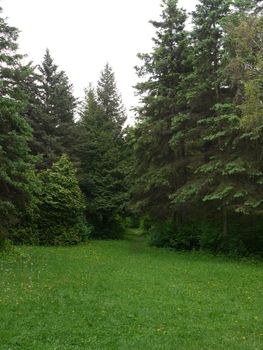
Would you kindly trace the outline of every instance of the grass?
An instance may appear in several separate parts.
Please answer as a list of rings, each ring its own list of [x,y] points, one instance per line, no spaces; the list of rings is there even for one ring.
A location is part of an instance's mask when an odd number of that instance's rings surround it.
[[[191,253],[175,253],[162,249],[148,248],[143,241],[129,241],[95,241],[83,246],[64,248],[21,247],[18,256],[0,257],[0,350],[56,350],[72,349],[109,350],[152,350],[156,349],[187,350],[235,350],[263,350],[263,264]]]

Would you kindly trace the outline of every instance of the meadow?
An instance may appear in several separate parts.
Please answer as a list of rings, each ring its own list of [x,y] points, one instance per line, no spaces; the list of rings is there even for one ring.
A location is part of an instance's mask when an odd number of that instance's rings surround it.
[[[0,350],[69,350],[73,349],[104,350],[152,350],[157,349],[172,350],[176,349],[183,350],[263,350],[263,274],[262,263],[250,260],[236,260],[225,257],[218,257],[197,253],[178,253],[167,250],[148,247],[145,242],[137,240],[118,241],[92,241],[84,245],[73,247],[24,247],[16,248],[17,254],[0,257]]]

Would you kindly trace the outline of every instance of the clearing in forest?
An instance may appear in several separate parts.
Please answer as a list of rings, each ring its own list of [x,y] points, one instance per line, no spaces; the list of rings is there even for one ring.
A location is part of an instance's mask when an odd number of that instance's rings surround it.
[[[130,241],[93,241],[85,245],[65,248],[56,248],[26,247],[18,248],[20,255],[15,257],[0,257],[0,350],[7,350],[67,350],[71,349],[104,350],[152,350],[156,349],[173,350],[217,350],[222,349],[263,350],[263,271],[261,262],[233,260],[194,253],[177,253],[166,250],[147,247],[143,241]]]

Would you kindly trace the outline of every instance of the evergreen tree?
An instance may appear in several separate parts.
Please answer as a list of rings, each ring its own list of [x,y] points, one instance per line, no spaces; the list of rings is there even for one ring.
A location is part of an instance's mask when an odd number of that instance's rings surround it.
[[[257,183],[262,174],[260,168],[256,167],[251,155],[246,157],[244,151],[244,140],[246,136],[241,134],[240,124],[241,109],[239,105],[244,98],[244,90],[242,86],[246,74],[243,67],[250,65],[248,61],[244,62],[245,56],[250,45],[243,44],[245,40],[240,37],[240,43],[228,35],[223,35],[227,22],[229,31],[232,21],[237,24],[237,14],[228,12],[223,17],[218,15],[217,31],[221,27],[220,41],[218,53],[220,53],[216,70],[214,61],[210,62],[211,69],[209,76],[211,80],[210,91],[214,96],[208,109],[204,110],[197,125],[199,129],[200,149],[202,153],[201,161],[193,170],[193,174],[190,180],[173,195],[174,202],[180,206],[191,201],[198,203],[210,203],[206,208],[206,212],[218,209],[222,212],[224,221],[224,236],[227,236],[227,213],[240,212],[245,212],[249,206],[257,206],[261,204],[256,193],[259,189]],[[201,76],[198,84],[207,83],[206,75]],[[199,5],[199,13],[202,17],[207,12]],[[256,57],[258,50],[253,49],[252,56]],[[244,17],[245,12],[239,13],[238,18]],[[240,45],[246,48],[241,54]],[[234,51],[240,56],[232,57]],[[241,69],[236,69],[237,62]],[[198,10],[195,14],[195,21],[197,16]],[[257,190],[253,191],[254,184]],[[247,144],[245,148],[252,147]],[[204,23],[200,19],[198,23]],[[233,46],[239,46],[237,50]],[[251,9],[251,3],[248,8]]]
[[[154,217],[169,218],[176,212],[176,231],[174,225],[168,229],[172,242],[179,242],[183,227],[183,217],[188,214],[185,224],[190,221],[211,218],[215,221],[221,216],[224,222],[221,232],[226,238],[228,229],[227,216],[236,213],[258,213],[261,209],[261,183],[262,173],[257,146],[260,142],[262,113],[262,93],[261,70],[262,55],[260,13],[259,2],[216,0],[201,0],[193,14],[193,28],[189,39],[181,21],[181,27],[173,28],[180,19],[175,1],[163,1],[164,9],[161,22],[152,22],[158,28],[154,51],[149,55],[139,55],[145,61],[138,75],[147,77],[147,81],[137,85],[143,105],[139,110],[139,122],[136,128],[136,167],[135,199],[142,211]],[[193,232],[184,236],[190,247],[200,244],[200,238],[193,238]]]
[[[87,212],[88,218],[93,221],[97,228],[98,234],[102,236],[108,236],[114,234],[113,229],[111,231],[111,225],[115,224],[117,215],[123,212],[127,199],[125,180],[126,170],[125,161],[123,130],[125,119],[124,111],[116,86],[114,75],[108,64],[106,66],[98,83],[97,92],[90,87],[86,92],[86,97],[83,108],[79,127],[81,136],[80,155],[81,166],[80,175],[80,181],[82,189],[88,199]],[[118,231],[114,233],[118,236]]]
[[[39,238],[39,244],[61,245],[66,244],[76,244],[83,240],[88,233],[87,229],[84,222],[84,216],[85,202],[84,197],[80,190],[76,176],[76,172],[72,164],[67,156],[63,155],[51,168],[40,172],[39,177],[41,184],[39,210],[35,218],[35,222]]]
[[[191,33],[193,46],[193,54],[192,59],[194,68],[191,80],[192,88],[188,91],[189,100],[191,104],[191,109],[200,113],[202,117],[206,117],[204,113],[210,112],[210,108],[214,106],[218,102],[224,91],[222,84],[221,70],[224,51],[222,45],[224,33],[222,23],[224,19],[230,12],[231,0],[201,0],[199,4],[196,6],[196,10],[192,13],[193,29]]]
[[[41,167],[47,167],[60,157],[62,153],[66,153],[73,157],[75,145],[76,131],[74,119],[74,115],[76,107],[76,100],[73,95],[72,87],[64,71],[60,71],[54,62],[48,50],[45,53],[44,59],[39,69],[39,73],[35,73],[31,80],[25,81],[29,94],[29,103],[27,113],[27,118],[33,130],[33,140],[31,144],[32,150],[35,154],[41,154],[43,158],[42,160]]]
[[[210,118],[213,129],[213,118],[218,116],[214,105],[223,103],[230,93],[222,75],[224,51],[223,48],[223,41],[224,33],[222,20],[230,13],[230,0],[201,0],[192,15],[193,28],[191,32],[192,50],[189,58],[192,63],[192,71],[187,78],[188,85],[185,91],[189,116],[191,124],[190,142],[188,146],[191,156],[188,168],[189,175],[184,183],[175,190],[170,196],[173,205],[177,210],[190,207],[193,217],[193,210],[197,208],[203,203],[201,192],[206,186],[209,179],[206,174],[202,180],[196,174],[201,167],[210,160],[213,150],[211,143],[205,137],[209,134],[215,132],[206,130],[208,123],[206,119]],[[174,140],[176,140],[181,131],[175,130]]]
[[[109,64],[107,63],[104,68],[105,69],[101,72],[101,76],[97,86],[97,92],[98,102],[103,111],[105,118],[112,122],[112,126],[114,127],[116,134],[117,138],[121,136],[123,132],[123,129],[126,118],[125,110],[116,86],[115,76],[113,71]]]
[[[188,34],[185,29],[186,14],[184,10],[178,8],[176,0],[167,0],[162,3],[163,8],[161,22],[151,21],[156,30],[156,36],[154,40],[154,47],[152,53],[138,55],[144,62],[143,66],[137,69],[139,77],[145,77],[145,81],[137,85],[137,90],[141,97],[142,106],[139,110],[138,124],[136,130],[137,143],[136,148],[136,169],[135,198],[141,211],[156,217],[162,218],[173,215],[170,205],[169,195],[186,179],[188,156],[186,149],[186,145],[191,123],[187,110],[186,94],[188,77],[191,71],[191,63],[188,59],[191,51],[188,38]]]
[[[12,222],[17,221],[19,213],[31,199],[33,185],[31,176],[33,159],[29,151],[28,143],[31,137],[31,129],[23,117],[26,104],[26,98],[25,93],[17,81],[25,78],[29,73],[28,67],[22,67],[21,62],[22,56],[17,53],[17,43],[18,33],[17,29],[9,26],[4,18],[0,16],[0,48],[1,52],[0,59],[0,241],[3,240],[4,233]]]

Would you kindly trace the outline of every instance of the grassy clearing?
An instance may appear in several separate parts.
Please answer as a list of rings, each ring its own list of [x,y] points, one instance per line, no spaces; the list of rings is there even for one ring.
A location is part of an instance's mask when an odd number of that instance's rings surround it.
[[[28,349],[37,350],[91,349],[102,350],[151,350],[156,349],[203,350],[232,349],[263,350],[263,271],[261,263],[245,262],[188,253],[175,253],[165,250],[146,247],[143,241],[94,241],[84,246],[65,248],[47,248],[27,247],[19,248],[22,254],[14,258],[0,258],[0,350]]]

